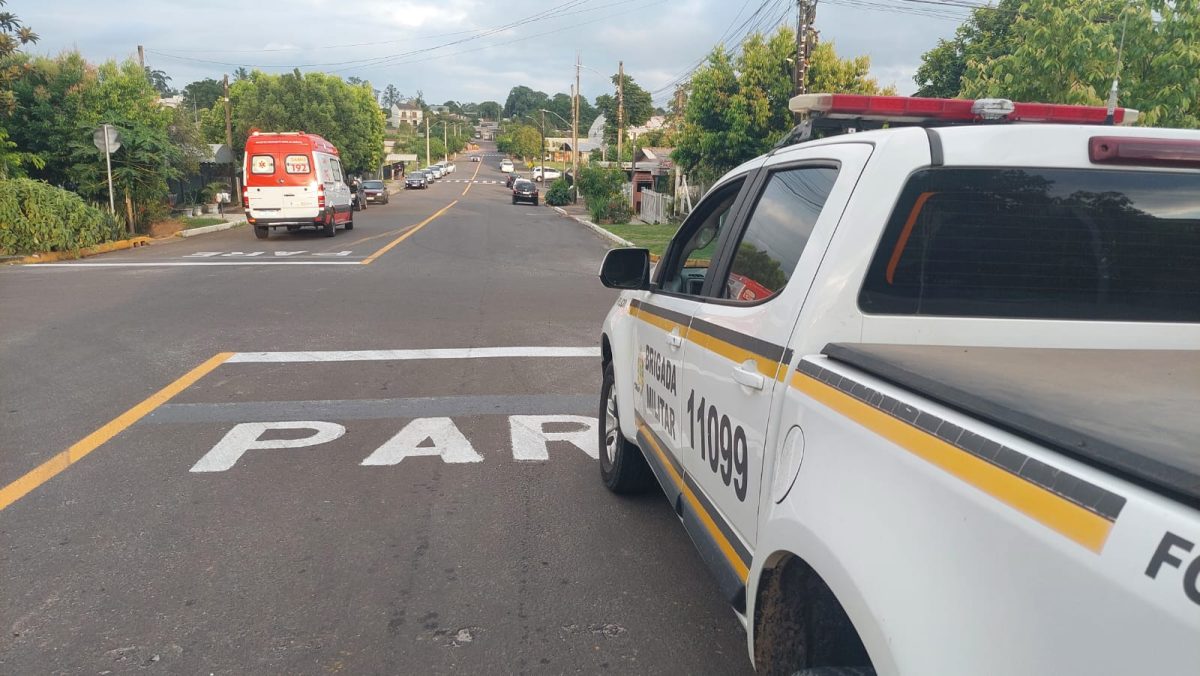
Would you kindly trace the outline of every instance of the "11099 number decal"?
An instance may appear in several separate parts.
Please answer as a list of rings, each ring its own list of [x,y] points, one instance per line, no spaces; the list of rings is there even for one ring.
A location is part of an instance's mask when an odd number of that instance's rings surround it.
[[[726,487],[732,486],[739,501],[744,501],[747,494],[749,471],[749,458],[746,434],[742,426],[733,424],[728,416],[719,412],[716,406],[708,403],[703,396],[697,404],[694,389],[689,396],[687,404],[689,423],[689,434],[692,448],[699,451],[701,460],[706,462],[713,473],[718,475]]]

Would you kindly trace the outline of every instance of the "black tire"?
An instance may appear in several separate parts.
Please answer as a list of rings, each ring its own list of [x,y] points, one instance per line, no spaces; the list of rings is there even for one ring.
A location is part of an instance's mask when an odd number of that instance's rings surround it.
[[[266,226],[254,226],[254,230],[256,238],[263,240],[268,239],[270,229]]]
[[[354,226],[353,218],[344,225],[344,229],[348,231],[353,230]]]
[[[515,205],[519,202],[518,201],[516,197],[512,198],[512,204]]]
[[[538,206],[539,202],[538,198],[535,197],[532,202],[533,206]]]
[[[602,482],[610,491],[620,494],[635,494],[643,492],[651,486],[655,479],[641,450],[634,444],[627,441],[615,422],[618,413],[614,387],[614,368],[609,362],[604,370],[599,407],[599,443],[600,469]]]
[[[330,212],[327,216],[322,229],[325,236],[328,237],[334,237],[336,233],[336,224],[334,218],[334,214]]]

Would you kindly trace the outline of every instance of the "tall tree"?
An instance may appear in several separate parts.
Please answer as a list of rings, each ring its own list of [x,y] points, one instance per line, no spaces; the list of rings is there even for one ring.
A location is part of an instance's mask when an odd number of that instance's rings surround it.
[[[23,174],[23,166],[33,166],[40,169],[44,164],[43,158],[37,154],[21,150],[16,142],[10,140],[5,124],[7,115],[11,113],[15,106],[15,98],[11,88],[12,82],[21,76],[25,63],[22,59],[16,58],[19,48],[25,45],[36,43],[39,38],[29,27],[23,25],[15,14],[8,12],[0,12],[0,179]],[[0,6],[6,5],[6,0],[0,0]]]
[[[503,108],[498,102],[489,100],[479,104],[478,109],[478,113],[481,118],[494,121],[499,120],[503,113]]]
[[[161,70],[152,70],[148,65],[145,69],[146,76],[154,89],[163,97],[175,96],[176,92],[170,85],[172,78]]]
[[[239,66],[235,70],[233,76],[234,81],[238,81],[246,79],[250,76],[250,72],[244,67]]]
[[[769,150],[793,125],[787,102],[793,93],[791,56],[794,52],[794,33],[785,26],[770,37],[753,35],[743,42],[741,54],[735,56],[719,46],[709,55],[707,63],[693,75],[683,107],[682,119],[675,134],[675,161],[702,180],[712,180],[741,163]],[[876,81],[868,76],[870,61],[867,56],[841,60],[831,43],[821,43],[814,50],[807,77],[808,91],[863,93],[889,93],[891,89],[880,90]]]
[[[402,100],[403,96],[397,87],[393,84],[388,84],[384,89],[382,93],[380,102],[383,107],[390,109],[392,105],[397,104]]]
[[[503,116],[510,118],[527,118],[533,115],[542,108],[547,107],[548,97],[546,93],[533,90],[527,86],[519,85],[511,89],[504,105]]]
[[[1018,100],[1076,104],[1103,105],[1117,68],[1122,33],[1126,34],[1121,59],[1121,104],[1141,110],[1141,124],[1193,128],[1200,126],[1200,8],[1200,0],[1076,0],[1068,4],[1051,0],[1025,0],[1010,30],[1006,52],[981,61],[970,61],[963,77],[961,94],[968,97],[1002,97]]]
[[[982,63],[1005,54],[1011,49],[1010,30],[1024,0],[1001,0],[994,6],[984,6],[972,10],[970,17],[958,28],[952,40],[939,40],[937,46],[925,53],[914,77],[914,81],[918,85],[917,96],[951,98],[959,96],[962,89],[962,81],[969,63]]]
[[[211,78],[207,78],[187,84],[183,89],[184,103],[188,109],[208,109],[223,97],[223,82]]]
[[[623,120],[625,129],[643,124],[653,115],[654,107],[651,94],[636,83],[627,72],[624,77],[623,106]],[[614,87],[613,94],[607,94],[596,97],[596,109],[605,116],[605,141],[610,144],[615,144],[618,125],[618,103],[616,93],[619,75],[615,73],[611,79]]]

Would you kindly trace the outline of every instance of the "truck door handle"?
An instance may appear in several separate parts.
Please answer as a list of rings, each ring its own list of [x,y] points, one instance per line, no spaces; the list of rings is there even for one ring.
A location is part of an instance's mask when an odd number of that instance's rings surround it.
[[[674,328],[667,336],[667,342],[672,350],[677,350],[683,345],[683,339],[678,328]]]
[[[733,370],[733,378],[735,382],[746,387],[757,390],[762,390],[765,385],[765,380],[763,376],[757,372],[757,366],[752,360],[748,360]]]

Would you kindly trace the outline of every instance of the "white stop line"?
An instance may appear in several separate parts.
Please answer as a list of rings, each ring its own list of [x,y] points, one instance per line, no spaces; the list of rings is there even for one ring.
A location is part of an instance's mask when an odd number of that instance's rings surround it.
[[[516,346],[509,347],[451,348],[382,350],[277,352],[242,352],[233,354],[225,363],[300,363],[325,362],[434,360],[445,359],[513,358],[568,357],[601,357],[600,347],[556,347]]]

